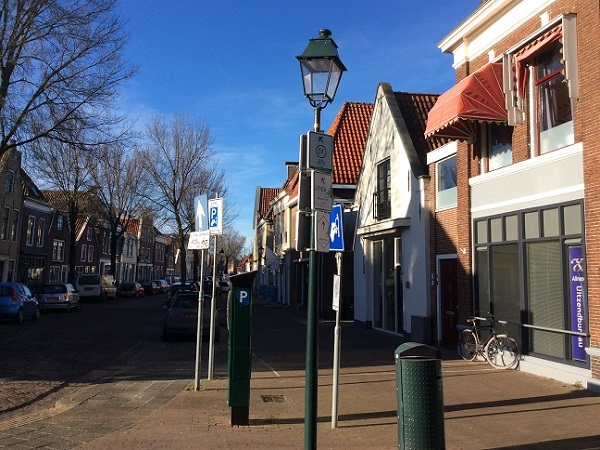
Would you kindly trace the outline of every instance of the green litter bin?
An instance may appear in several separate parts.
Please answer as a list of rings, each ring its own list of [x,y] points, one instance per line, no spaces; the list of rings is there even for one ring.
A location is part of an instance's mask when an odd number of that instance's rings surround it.
[[[443,394],[441,364],[441,354],[437,348],[426,345],[412,342],[408,342],[399,346],[395,351],[395,356],[398,422],[398,449],[445,449],[445,444],[443,406]]]

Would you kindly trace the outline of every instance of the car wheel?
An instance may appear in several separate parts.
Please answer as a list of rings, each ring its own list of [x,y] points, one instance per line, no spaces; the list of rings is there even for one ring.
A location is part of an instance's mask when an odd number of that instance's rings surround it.
[[[39,307],[36,307],[36,309],[33,318],[35,320],[39,320],[40,316],[41,316],[41,312]]]
[[[21,309],[20,308],[14,320],[16,324],[22,324],[24,320],[23,310]]]

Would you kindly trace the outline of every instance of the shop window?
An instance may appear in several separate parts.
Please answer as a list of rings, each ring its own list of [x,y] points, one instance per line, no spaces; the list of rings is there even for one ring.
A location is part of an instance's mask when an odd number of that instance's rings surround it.
[[[544,233],[544,237],[554,237],[560,235],[559,224],[559,212],[558,208],[554,208],[548,209],[542,211]]]
[[[575,205],[571,205],[564,208],[564,217],[563,221],[564,225],[564,235],[582,234],[583,229],[582,220],[582,209],[580,203]]]
[[[561,260],[561,249],[559,240],[551,240],[553,241],[528,243],[526,248],[529,314],[529,320],[532,325],[560,330],[565,328],[563,282]],[[563,358],[565,341],[563,334],[533,328],[530,332],[530,351],[551,356]]]
[[[441,209],[455,207],[457,203],[457,160],[456,155],[441,161],[436,164],[437,183],[436,184],[436,208]]]

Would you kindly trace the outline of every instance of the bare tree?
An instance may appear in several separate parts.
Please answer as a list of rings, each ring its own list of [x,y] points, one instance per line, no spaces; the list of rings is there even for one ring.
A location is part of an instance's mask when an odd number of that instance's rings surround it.
[[[126,40],[121,21],[115,10],[117,0],[3,0],[0,6],[0,156],[10,147],[24,145],[43,138],[77,146],[109,141],[120,119],[113,114],[112,102],[116,98],[118,86],[135,72],[120,57]]]
[[[87,195],[87,189],[90,179],[90,169],[92,165],[93,152],[79,145],[56,141],[39,139],[31,148],[33,158],[28,159],[29,164],[34,172],[41,181],[43,188],[57,191],[57,197],[59,204],[54,206],[66,209],[68,214],[69,228],[69,281],[75,284],[76,242],[76,223],[83,203],[88,201],[82,201],[82,197]]]
[[[136,147],[128,153],[122,146],[104,146],[97,154],[96,162],[91,169],[91,179],[94,194],[98,197],[99,202],[95,211],[97,221],[107,228],[110,242],[110,274],[116,276],[117,247],[119,240],[125,232],[132,218],[146,209],[143,194],[147,188],[146,178],[143,174],[142,166],[139,162],[140,158],[140,151]]]
[[[155,117],[147,128],[147,146],[143,151],[140,159],[153,187],[146,192],[150,202],[162,208],[156,215],[161,217],[181,246],[182,250],[180,259],[181,275],[184,282],[187,276],[186,269],[187,265],[185,248],[187,236],[194,226],[194,197],[200,194],[214,195],[225,190],[223,173],[216,168],[216,156],[212,147],[212,140],[208,125],[203,122],[192,121],[187,115],[176,115],[169,124],[163,117]]]
[[[242,255],[246,239],[246,238],[239,233],[239,231],[235,230],[228,226],[224,231],[220,240],[221,242],[220,248],[224,251],[225,265],[226,271],[230,260],[236,261],[239,260]]]

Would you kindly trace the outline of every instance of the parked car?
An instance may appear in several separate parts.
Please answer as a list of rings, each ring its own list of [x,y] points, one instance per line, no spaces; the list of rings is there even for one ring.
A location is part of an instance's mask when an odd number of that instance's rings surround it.
[[[38,299],[39,305],[41,309],[64,309],[68,312],[72,309],[80,309],[79,292],[71,283],[55,283],[43,286]]]
[[[0,283],[0,318],[9,319],[21,324],[25,318],[30,318],[36,320],[40,318],[40,310],[38,302],[27,286],[21,283],[5,282]]]
[[[144,293],[147,295],[153,295],[159,292],[159,288],[156,282],[152,281],[147,281],[139,283],[142,287],[144,289]]]
[[[79,296],[81,301],[88,300],[99,300],[106,301],[108,298],[115,299],[117,294],[117,289],[114,283],[113,277],[109,275],[91,274],[81,274],[77,280],[77,287],[79,290]]]
[[[163,279],[158,279],[160,280],[153,280],[157,285],[159,294],[160,293],[165,293],[169,291],[170,286],[167,282],[167,281]]]
[[[138,298],[145,295],[144,289],[139,283],[135,282],[123,282],[119,285],[118,292],[119,297],[131,297]]]
[[[163,328],[162,337],[165,342],[177,336],[184,337],[189,337],[196,336],[198,323],[198,310],[199,300],[197,292],[189,291],[179,291],[173,298],[171,302],[164,304],[164,309],[165,313],[163,321]],[[210,329],[211,297],[205,294],[203,304],[203,336],[210,336]],[[220,337],[220,324],[218,318],[214,322],[214,337],[215,341],[219,341]]]
[[[174,295],[180,291],[190,291],[198,293],[199,292],[199,288],[197,283],[192,281],[186,281],[185,283],[177,282],[173,283],[170,288],[168,294],[167,303],[174,297]]]

